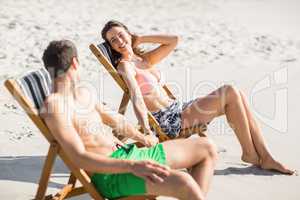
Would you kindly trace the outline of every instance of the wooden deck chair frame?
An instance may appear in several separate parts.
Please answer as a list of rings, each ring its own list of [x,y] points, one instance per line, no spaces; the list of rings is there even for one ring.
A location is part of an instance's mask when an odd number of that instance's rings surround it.
[[[126,111],[130,98],[129,90],[126,84],[122,78],[118,73],[117,71],[110,62],[103,54],[99,48],[94,44],[90,44],[89,48],[99,61],[110,74],[112,77],[117,83],[120,86],[124,93],[120,104],[118,112],[122,114],[124,114]],[[182,129],[180,132],[179,137],[184,138],[191,136],[194,132],[201,136],[204,137],[206,136],[205,131],[207,130],[207,126],[205,125],[198,125],[200,126],[195,126],[188,128]],[[170,139],[162,130],[159,125],[159,124],[152,114],[148,111],[148,117],[150,126],[153,128],[158,135],[160,141],[162,142]],[[176,99],[167,85],[162,86],[170,98],[175,99]]]
[[[5,85],[8,90],[17,101],[20,105],[25,111],[29,117],[38,128],[50,144],[48,152],[42,171],[40,179],[39,184],[35,198],[37,200],[60,200],[80,195],[85,193],[89,193],[92,198],[96,200],[103,200],[106,199],[102,197],[96,189],[91,182],[89,175],[84,170],[77,167],[73,163],[65,153],[61,145],[57,142],[53,136],[45,123],[42,118],[38,115],[38,111],[28,98],[23,95],[22,91],[15,79],[9,79],[5,81]],[[69,169],[70,171],[69,181],[59,192],[54,195],[45,195],[53,166],[57,156],[59,156]],[[146,196],[132,196],[118,199],[121,200],[155,200],[157,197],[150,195]],[[76,187],[76,181],[79,180],[82,186]]]

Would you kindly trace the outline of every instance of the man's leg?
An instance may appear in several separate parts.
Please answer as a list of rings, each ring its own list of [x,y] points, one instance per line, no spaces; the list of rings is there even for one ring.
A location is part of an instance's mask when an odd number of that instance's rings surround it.
[[[203,192],[201,190],[199,186],[196,182],[188,173],[181,171],[175,170],[171,170],[171,172],[169,176],[161,183],[156,183],[154,184],[147,181],[146,182],[146,186],[147,194],[156,195],[169,196],[177,198],[181,200],[203,200],[204,198]]]
[[[166,154],[166,160],[168,165],[173,169],[177,169],[190,168],[191,170],[191,175],[199,186],[201,191],[202,191],[204,196],[207,194],[210,183],[212,178],[217,157],[217,151],[215,146],[209,139],[205,138],[195,137],[187,139],[182,139],[170,140],[166,142],[162,143]]]

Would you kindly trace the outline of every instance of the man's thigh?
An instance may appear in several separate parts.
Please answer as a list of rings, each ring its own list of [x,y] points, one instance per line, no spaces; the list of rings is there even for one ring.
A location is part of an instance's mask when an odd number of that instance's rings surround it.
[[[196,136],[192,136],[192,137],[185,139],[176,139],[167,141],[162,143],[163,145],[166,156],[166,160],[168,167],[169,165],[172,169],[176,169],[189,168],[202,161],[207,156],[207,152],[210,144],[210,141],[206,138]]]

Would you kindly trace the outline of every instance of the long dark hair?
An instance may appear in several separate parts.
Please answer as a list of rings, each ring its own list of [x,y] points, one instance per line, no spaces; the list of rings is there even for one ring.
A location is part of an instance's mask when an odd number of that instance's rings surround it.
[[[127,26],[120,22],[115,20],[109,20],[104,26],[101,32],[101,35],[106,44],[110,47],[111,54],[112,58],[113,66],[116,67],[121,59],[121,54],[113,49],[106,37],[107,32],[113,27],[121,27],[125,29],[128,33],[128,34],[133,35],[129,30]],[[137,48],[133,48],[133,52],[136,54],[141,56],[144,53],[142,49],[135,47]]]

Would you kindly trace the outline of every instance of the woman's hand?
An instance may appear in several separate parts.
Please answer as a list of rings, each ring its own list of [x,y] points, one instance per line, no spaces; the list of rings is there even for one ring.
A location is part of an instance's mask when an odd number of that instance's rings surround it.
[[[131,166],[131,173],[144,179],[152,183],[160,183],[164,182],[164,179],[170,175],[170,169],[166,166],[156,163],[152,161],[147,160],[145,161],[133,161],[133,163]]]

